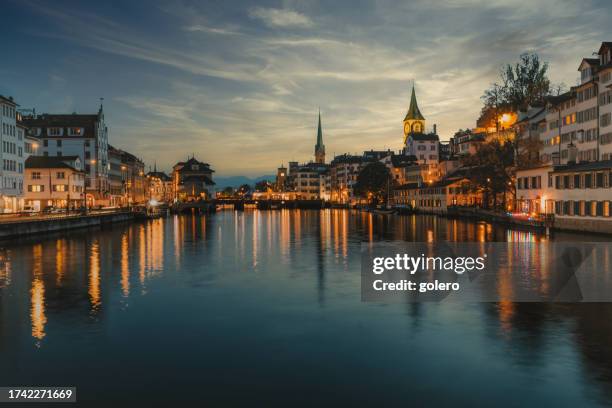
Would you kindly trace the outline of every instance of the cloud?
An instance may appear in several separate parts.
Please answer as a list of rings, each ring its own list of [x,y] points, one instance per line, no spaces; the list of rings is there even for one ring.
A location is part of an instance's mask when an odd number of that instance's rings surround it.
[[[225,35],[241,35],[238,31],[233,29],[225,28],[210,27],[205,25],[199,24],[195,24],[197,25],[193,25],[185,27],[184,30],[190,32],[204,32],[212,34]]]
[[[583,3],[572,0],[489,0],[414,1],[328,2],[323,6],[311,1],[283,0],[284,9],[256,7],[245,12],[245,6],[226,1],[212,6],[206,2],[175,2],[161,17],[157,7],[143,7],[139,16],[109,12],[93,13],[88,5],[76,7],[51,7],[42,1],[31,12],[45,15],[44,24],[21,21],[17,33],[37,31],[36,44],[44,44],[54,50],[53,73],[68,80],[62,92],[74,96],[77,109],[104,86],[112,142],[119,141],[147,160],[167,168],[190,152],[210,162],[219,174],[267,174],[280,162],[310,160],[316,138],[316,110],[322,106],[324,140],[329,155],[385,148],[400,149],[402,138],[402,121],[410,101],[411,80],[415,79],[418,101],[429,127],[436,123],[443,140],[447,139],[459,128],[473,127],[480,109],[482,92],[497,76],[501,64],[514,62],[522,51],[534,50],[550,63],[551,81],[573,84],[579,59],[612,35],[605,13],[607,4],[593,0]],[[33,90],[42,111],[54,106],[57,92],[41,93],[32,85]],[[532,12],[534,3],[552,12],[545,14]],[[86,75],[103,70],[104,74],[92,81]],[[17,72],[10,61],[0,69]],[[316,26],[316,30],[287,30],[291,28],[307,28]]]
[[[308,16],[291,10],[270,8],[255,7],[249,11],[249,15],[251,18],[260,20],[269,27],[296,27],[307,28],[313,26],[313,22]]]

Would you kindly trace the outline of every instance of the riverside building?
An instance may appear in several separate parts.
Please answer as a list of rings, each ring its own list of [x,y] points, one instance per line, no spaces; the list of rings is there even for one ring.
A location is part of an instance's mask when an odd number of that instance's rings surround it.
[[[0,212],[8,213],[20,211],[24,206],[23,193],[25,152],[25,134],[24,127],[18,123],[17,103],[10,97],[5,97],[0,95],[0,139],[2,144],[0,152],[0,157],[2,165],[0,172]]]
[[[85,172],[85,187],[88,206],[110,205],[109,167],[108,154],[108,129],[105,122],[104,110],[102,104],[96,114],[48,114],[23,116],[22,122],[28,129],[29,135],[40,140],[39,153],[45,156],[79,156]]]

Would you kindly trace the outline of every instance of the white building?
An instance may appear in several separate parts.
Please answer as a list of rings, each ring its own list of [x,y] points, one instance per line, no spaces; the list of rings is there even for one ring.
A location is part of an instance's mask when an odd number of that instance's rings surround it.
[[[598,75],[599,116],[599,138],[600,160],[612,160],[612,42],[603,42],[598,52],[600,61]]]
[[[0,151],[2,166],[0,170],[0,212],[19,212],[23,207],[23,180],[25,155],[24,148],[24,141],[25,135],[24,128],[17,124],[17,105],[11,97],[7,98],[0,95],[0,137],[2,145]]]
[[[29,129],[30,135],[40,140],[39,154],[46,156],[78,156],[83,164],[86,175],[85,181],[88,206],[101,205],[109,205],[110,199],[109,167],[108,152],[108,130],[106,125],[102,104],[97,114],[50,114],[34,115],[23,118],[23,123]]]
[[[570,164],[556,166],[546,165],[530,169],[521,170],[517,172],[517,212],[527,214],[531,216],[543,214],[554,214],[554,224],[555,228],[595,232],[612,233],[612,212],[610,207],[612,200],[612,160],[580,163],[571,163],[574,148],[570,148]]]
[[[569,159],[569,144],[575,145],[577,149],[577,162],[585,162],[612,159],[612,42],[603,42],[600,47],[596,58],[583,58],[578,68],[580,75],[580,83],[569,91],[559,96],[550,97],[547,102],[546,129],[541,135],[542,147],[540,157],[542,163],[567,164]]]

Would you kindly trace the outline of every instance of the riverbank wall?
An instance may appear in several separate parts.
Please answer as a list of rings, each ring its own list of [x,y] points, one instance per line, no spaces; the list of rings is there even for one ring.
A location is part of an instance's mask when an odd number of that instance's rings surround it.
[[[132,212],[119,212],[117,213],[97,214],[66,217],[35,219],[27,219],[11,222],[6,222],[0,223],[0,239],[9,239],[35,235],[40,234],[42,235],[57,232],[76,229],[106,225],[115,223],[131,221],[137,218],[137,214]]]

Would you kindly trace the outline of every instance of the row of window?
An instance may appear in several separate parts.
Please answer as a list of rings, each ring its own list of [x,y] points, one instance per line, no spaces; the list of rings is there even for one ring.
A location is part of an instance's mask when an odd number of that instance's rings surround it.
[[[427,146],[420,144],[417,146],[417,150],[422,151],[423,151],[427,150]],[[430,145],[430,149],[431,151],[435,151],[436,150],[436,146],[434,145]]]
[[[37,180],[41,179],[41,172],[32,172],[31,175],[31,179]],[[63,172],[56,172],[55,177],[56,175],[56,179],[65,179],[65,172],[61,171]]]
[[[43,141],[43,145],[44,147],[48,147],[49,145],[49,139],[44,139]],[[58,147],[62,147],[62,140],[56,140],[56,146]],[[90,145],[90,141],[89,140],[85,140],[84,142],[84,146],[87,147],[91,146]]]
[[[63,184],[52,184],[52,192],[72,192],[79,193],[83,191],[82,186],[77,185],[73,185],[71,189],[69,185]],[[45,185],[42,184],[36,185],[29,184],[27,187],[27,192],[45,192]]]
[[[555,201],[555,214],[561,216],[579,216],[602,217],[610,217],[610,201]]]
[[[2,126],[2,132],[4,135],[15,136],[17,133],[17,129],[15,125],[14,125],[3,123]]]
[[[578,123],[583,123],[592,120],[596,120],[597,118],[597,107],[593,107],[582,111],[577,112],[577,119]]]
[[[23,148],[21,147],[17,147],[16,143],[6,142],[8,141],[3,141],[2,145],[2,149],[3,153],[14,154],[18,155],[18,157],[23,157]]]
[[[608,104],[612,103],[612,91],[609,90],[609,91],[602,92],[599,97],[599,104],[600,106],[604,106]]]
[[[7,117],[14,118],[16,117],[16,112],[14,107],[2,104],[2,115]]]
[[[577,100],[578,102],[582,102],[590,99],[596,96],[597,94],[597,87],[593,86],[592,86],[577,92]]]
[[[10,189],[17,189],[17,187],[20,193],[23,189],[23,181],[19,180],[19,182],[16,178],[12,177],[3,177],[3,188]]]
[[[16,172],[23,173],[23,163],[18,163],[14,160],[4,159],[3,162],[3,170]]]
[[[549,176],[548,186],[553,187],[553,179],[554,181],[554,189],[576,189],[599,188],[607,188],[610,186],[609,181],[612,177],[612,173],[606,172],[599,172],[595,173],[588,173],[568,175],[554,175],[554,180],[552,175]]]

